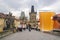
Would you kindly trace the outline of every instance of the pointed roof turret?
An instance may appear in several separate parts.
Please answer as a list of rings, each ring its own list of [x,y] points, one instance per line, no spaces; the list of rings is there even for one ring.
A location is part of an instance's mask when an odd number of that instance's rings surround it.
[[[32,5],[31,9],[31,13],[34,12],[34,5]]]

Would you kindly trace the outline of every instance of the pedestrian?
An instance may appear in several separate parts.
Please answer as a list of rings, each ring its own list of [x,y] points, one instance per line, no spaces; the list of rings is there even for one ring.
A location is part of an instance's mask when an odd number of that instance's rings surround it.
[[[28,24],[27,26],[29,31],[31,31],[31,24]]]
[[[36,31],[38,31],[38,24],[36,24]]]
[[[22,29],[23,25],[20,23],[18,26],[18,31],[21,31],[22,33]]]
[[[23,30],[26,30],[26,24],[24,22],[23,26]]]

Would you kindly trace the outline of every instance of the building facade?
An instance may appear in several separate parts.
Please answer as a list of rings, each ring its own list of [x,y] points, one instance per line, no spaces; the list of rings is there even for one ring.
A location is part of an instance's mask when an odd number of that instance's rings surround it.
[[[24,12],[22,10],[20,17],[20,23],[26,23],[27,21],[27,17],[26,17]]]
[[[36,17],[37,13],[37,12],[34,11],[34,6],[32,4],[31,11],[29,14],[30,18],[30,22],[32,27],[36,27],[34,25],[38,24],[37,23]]]
[[[5,22],[5,14],[4,13],[0,13],[0,32],[2,32],[5,25],[4,20]]]

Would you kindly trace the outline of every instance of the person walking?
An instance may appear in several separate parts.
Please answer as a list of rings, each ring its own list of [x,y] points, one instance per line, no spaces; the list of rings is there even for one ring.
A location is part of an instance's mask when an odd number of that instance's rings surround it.
[[[29,31],[31,31],[31,24],[28,24],[27,26]]]
[[[18,31],[21,31],[22,33],[22,29],[23,25],[20,23],[18,26]]]
[[[26,24],[24,22],[23,26],[23,30],[27,29],[26,28]]]

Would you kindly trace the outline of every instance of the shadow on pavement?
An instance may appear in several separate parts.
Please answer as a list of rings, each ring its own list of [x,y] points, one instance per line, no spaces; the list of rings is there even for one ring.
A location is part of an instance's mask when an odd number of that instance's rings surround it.
[[[60,32],[42,32],[44,33],[53,35],[58,36],[60,36]]]

